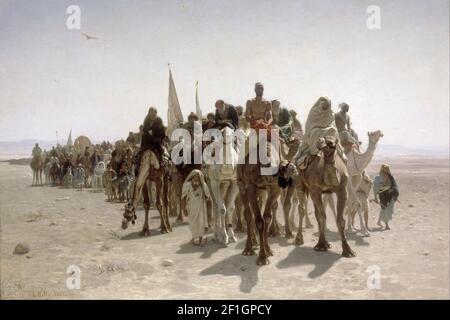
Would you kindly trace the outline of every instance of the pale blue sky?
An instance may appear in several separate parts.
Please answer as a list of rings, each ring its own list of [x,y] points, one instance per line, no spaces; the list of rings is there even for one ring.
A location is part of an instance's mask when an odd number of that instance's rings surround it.
[[[85,134],[96,140],[122,138],[131,130],[137,130],[151,104],[156,106],[164,120],[167,113],[168,79],[167,62],[171,63],[174,78],[184,116],[195,109],[194,82],[199,81],[200,102],[204,113],[213,109],[214,101],[220,98],[234,104],[242,104],[253,95],[253,84],[258,81],[265,83],[267,99],[278,98],[284,106],[296,108],[303,123],[309,109],[321,94],[330,96],[335,110],[340,102],[347,101],[354,125],[360,135],[366,137],[366,131],[380,129],[385,133],[384,144],[449,146],[449,4],[448,0],[416,1],[315,0],[277,1],[228,1],[208,0],[172,1],[118,0],[98,1],[64,0],[8,1],[0,0],[0,140],[54,139],[56,130],[65,138],[72,127],[74,136]],[[66,29],[66,9],[71,3],[81,7],[81,31],[97,36],[98,40],[85,41],[79,31]],[[366,26],[366,9],[371,3],[381,7],[381,30],[368,30]]]

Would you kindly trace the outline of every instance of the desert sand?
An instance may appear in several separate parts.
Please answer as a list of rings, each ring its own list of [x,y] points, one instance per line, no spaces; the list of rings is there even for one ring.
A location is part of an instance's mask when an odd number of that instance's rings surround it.
[[[156,211],[152,211],[151,228],[151,237],[139,237],[143,219],[143,210],[139,209],[137,224],[126,230],[120,230],[123,204],[106,202],[103,194],[88,190],[78,191],[53,187],[31,187],[31,169],[27,166],[0,164],[1,262],[1,299],[102,299],[109,298],[132,299],[337,299],[449,299],[449,162],[448,158],[409,157],[375,158],[367,173],[374,177],[381,163],[389,163],[400,187],[400,199],[389,231],[383,231],[376,227],[379,208],[371,203],[370,225],[374,229],[369,238],[358,234],[348,236],[350,245],[357,254],[356,258],[341,258],[341,245],[331,213],[327,216],[330,231],[326,234],[333,247],[327,253],[316,252],[312,249],[317,240],[317,223],[311,213],[314,229],[305,229],[305,245],[297,248],[292,241],[282,237],[270,239],[274,255],[269,266],[256,267],[256,257],[241,256],[245,238],[243,234],[239,234],[238,242],[225,247],[211,240],[206,247],[191,246],[188,224],[173,222],[173,233],[162,235],[158,232],[159,221]],[[71,264],[80,268],[80,289],[72,290],[67,288],[67,269]],[[368,271],[374,266],[380,270],[380,289],[367,287]],[[30,246],[30,253],[22,255],[12,254],[16,245],[24,242]],[[167,259],[173,260],[173,265],[166,266],[163,262]],[[284,220],[280,210],[278,220],[283,224]]]

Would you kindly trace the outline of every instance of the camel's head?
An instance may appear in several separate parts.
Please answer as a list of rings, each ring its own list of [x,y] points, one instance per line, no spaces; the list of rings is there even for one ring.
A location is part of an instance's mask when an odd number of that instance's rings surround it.
[[[295,165],[292,163],[285,160],[280,163],[280,164],[278,172],[278,185],[283,189],[287,187],[292,185],[295,177],[299,174],[297,169]]]
[[[234,132],[234,130],[228,126],[225,126],[221,131],[224,145],[225,144],[229,144],[233,142]]]
[[[327,136],[319,139],[317,146],[318,150],[322,151],[324,155],[326,158],[331,157],[334,153],[339,142],[339,140],[332,136]]]
[[[369,142],[374,144],[378,143],[379,139],[380,140],[382,136],[383,138],[383,133],[379,130],[372,132],[368,132],[368,134]]]
[[[129,222],[131,222],[134,226],[136,217],[135,213],[135,209],[131,203],[129,203],[125,205],[125,210],[123,215],[122,224],[122,229],[127,229]]]

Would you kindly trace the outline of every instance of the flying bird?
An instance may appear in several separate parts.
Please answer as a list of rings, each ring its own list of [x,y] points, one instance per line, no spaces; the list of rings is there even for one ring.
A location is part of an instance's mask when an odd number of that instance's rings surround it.
[[[97,37],[89,35],[85,33],[82,33],[82,35],[86,37],[86,40],[95,39],[93,40],[98,39]]]

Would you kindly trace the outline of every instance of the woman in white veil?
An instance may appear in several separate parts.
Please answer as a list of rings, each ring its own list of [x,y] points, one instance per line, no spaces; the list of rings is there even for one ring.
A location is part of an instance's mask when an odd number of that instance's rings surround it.
[[[189,218],[189,224],[192,237],[192,243],[195,245],[201,245],[203,241],[205,237],[205,244],[207,243],[207,239],[205,236],[208,230],[207,211],[207,202],[211,199],[209,190],[203,174],[200,170],[194,169],[188,176],[185,181],[182,188],[182,208],[187,214]],[[197,238],[199,242],[196,242]]]

